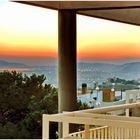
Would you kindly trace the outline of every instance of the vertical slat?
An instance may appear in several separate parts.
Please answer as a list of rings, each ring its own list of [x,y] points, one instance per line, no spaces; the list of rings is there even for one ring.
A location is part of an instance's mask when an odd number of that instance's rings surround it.
[[[139,130],[135,129],[136,133],[136,137],[134,138],[138,139],[138,131]]]
[[[130,135],[129,133],[129,139],[133,138],[132,137],[132,129],[131,127],[129,131]]]
[[[69,123],[65,122],[63,122],[63,138],[68,136],[69,134]]]
[[[137,129],[137,139],[139,139],[139,129]]]
[[[108,128],[107,126],[104,130],[104,138],[107,139],[107,134]]]
[[[125,133],[124,128],[121,129],[122,131],[121,135],[122,133],[122,139],[125,139]]]
[[[136,129],[136,139],[138,139],[138,129]]]
[[[121,136],[120,132],[121,133],[119,126],[117,129],[118,137],[119,140]]]
[[[90,139],[94,138],[93,137],[93,131],[90,130]]]
[[[76,136],[77,137],[79,138],[80,134],[81,133],[77,133]]]
[[[84,138],[84,130],[81,134],[81,138]]]
[[[129,130],[130,132],[130,128],[127,128],[127,138],[128,140],[130,136],[128,135],[130,135]]]
[[[112,134],[112,139],[116,138],[114,136],[114,127],[112,127],[111,136]]]
[[[97,139],[96,134],[96,130],[94,130],[94,137],[92,138]]]
[[[135,127],[134,132],[135,137],[134,137],[136,140],[137,136],[136,129]]]
[[[135,139],[135,129],[133,127],[133,139]]]
[[[100,136],[100,129],[97,130],[98,135],[98,139],[102,138]]]
[[[115,133],[114,134],[116,140],[118,138],[117,131],[117,127],[115,127],[114,130]]]
[[[138,129],[138,137],[140,140],[140,129]]]
[[[122,128],[122,138],[125,139],[125,128]]]
[[[82,136],[83,132],[81,133],[80,134],[80,138],[82,138]]]
[[[78,137],[79,137],[79,133],[75,136]]]
[[[85,138],[85,134],[83,130],[82,137],[83,138]]]
[[[77,133],[77,137],[79,138],[81,133]]]
[[[132,137],[134,140],[135,136],[134,127],[132,130]]]
[[[124,128],[125,139],[127,139],[127,128]]]
[[[111,131],[112,127],[109,127],[108,130],[108,139],[109,139],[113,138],[111,136]]]
[[[135,130],[138,132],[136,132],[137,134],[137,139],[139,139],[139,129]]]
[[[134,127],[134,138],[136,138],[136,129]]]
[[[105,128],[101,128],[101,139],[102,139],[106,138],[104,137],[105,135],[104,131],[105,133]]]
[[[140,132],[138,128],[137,133],[137,137],[139,140],[140,136]]]
[[[138,128],[137,133],[137,137],[139,140],[140,136],[140,132]]]
[[[80,138],[82,138],[82,133],[84,132],[80,133]]]
[[[123,139],[123,135],[122,132],[123,134],[122,130],[123,131],[121,127],[120,130],[120,139]]]
[[[90,126],[89,125],[85,125],[85,139],[89,139],[90,135]]]
[[[119,126],[118,131],[118,139],[121,139],[121,128]]]
[[[131,137],[133,140],[134,135],[133,131],[133,127],[131,133],[132,131],[132,135]]]

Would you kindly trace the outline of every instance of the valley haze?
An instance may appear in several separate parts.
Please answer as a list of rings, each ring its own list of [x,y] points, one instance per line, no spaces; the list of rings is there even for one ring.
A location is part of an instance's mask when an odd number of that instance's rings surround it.
[[[117,77],[122,79],[129,80],[135,80],[140,79],[140,62],[132,62],[121,64],[113,64],[100,62],[87,62],[79,61],[77,64],[77,87],[80,87],[82,83],[91,83],[94,81],[101,83],[105,81],[109,78]],[[9,70],[16,70],[20,72],[22,72],[28,75],[30,75],[33,73],[40,74],[44,74],[47,78],[45,82],[45,83],[50,84],[51,84],[57,87],[58,83],[57,70],[57,64],[55,63],[56,64],[37,66],[32,66],[21,63],[5,61],[6,60],[0,60],[0,70],[2,71],[6,69]]]

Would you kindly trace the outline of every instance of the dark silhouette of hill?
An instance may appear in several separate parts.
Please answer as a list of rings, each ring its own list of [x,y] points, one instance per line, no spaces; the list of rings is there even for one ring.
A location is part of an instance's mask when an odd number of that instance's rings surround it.
[[[130,63],[127,63],[120,66],[120,70],[121,72],[134,73],[140,73],[140,62],[134,62]]]
[[[135,62],[127,63],[120,65],[111,64],[105,63],[91,63],[81,62],[79,63],[78,64],[78,69],[91,69],[95,68],[97,72],[98,71],[112,72],[125,73],[140,73],[140,62]]]
[[[77,65],[78,69],[95,70],[97,72],[104,72],[111,73],[109,72],[124,73],[140,73],[140,62],[135,62],[127,63],[120,65],[111,64],[107,63],[99,63],[83,62],[78,62]],[[0,60],[0,68],[30,68],[33,66],[29,66],[21,63],[10,62],[2,60]],[[48,68],[52,70],[53,69],[57,71],[57,67],[56,65],[52,65],[50,66],[34,66],[34,68],[42,70],[48,69]]]
[[[91,63],[85,62],[81,62],[79,63],[78,64],[78,68],[81,69],[86,69],[84,68],[89,69],[93,69],[94,68],[98,71],[111,71],[115,69],[117,69],[115,68],[119,66],[117,65],[105,63]]]
[[[30,66],[20,63],[10,62],[5,61],[1,60],[0,61],[0,68],[30,68]]]

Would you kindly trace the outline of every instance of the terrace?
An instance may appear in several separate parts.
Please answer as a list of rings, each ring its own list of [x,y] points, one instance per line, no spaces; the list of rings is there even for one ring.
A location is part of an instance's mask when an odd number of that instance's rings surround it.
[[[78,111],[69,112],[65,112],[58,114],[50,115],[44,114],[43,117],[43,137],[44,139],[49,138],[49,127],[50,122],[62,122],[62,138],[66,138],[71,139],[69,138],[90,139],[139,139],[140,137],[140,118],[135,116],[139,115],[138,114],[136,115],[133,113],[135,109],[139,109],[140,105],[139,99],[137,98],[140,92],[140,90],[130,90],[126,91],[126,95],[127,101],[126,99],[126,104],[113,106],[96,108],[94,109],[90,109]],[[78,132],[70,133],[69,132],[69,124],[80,124],[84,125],[84,129],[83,131],[79,130]],[[110,115],[112,111],[117,111],[118,110],[125,110],[125,116]],[[134,98],[129,99],[129,94],[135,95]],[[134,116],[129,116],[129,109],[133,110],[132,111],[132,115]],[[129,100],[131,100],[131,103],[129,103]],[[140,111],[136,110],[138,111],[137,113]]]
[[[118,105],[110,107],[105,107],[99,108],[80,111],[76,111],[76,95],[77,91],[76,86],[76,29],[76,14],[86,15],[88,16],[95,17],[117,21],[135,25],[140,25],[140,1],[106,1],[108,2],[102,1],[43,1],[19,1],[22,3],[36,6],[45,8],[49,8],[53,9],[58,10],[58,57],[59,59],[58,64],[59,100],[59,114],[51,115],[43,114],[43,139],[49,138],[49,124],[51,121],[56,122],[62,122],[63,126],[61,132],[62,130],[62,137],[60,134],[60,138],[93,138],[98,139],[102,138],[103,139],[107,138],[113,139],[118,138],[122,139],[126,138],[133,139],[140,138],[140,118],[136,117],[130,117],[128,111],[131,107],[132,110],[140,107],[140,103],[135,101],[134,103],[129,103],[121,105]],[[84,124],[84,129],[85,130],[69,134],[69,123],[81,124]],[[127,116],[113,116],[108,112],[119,110],[123,110],[127,108]],[[63,112],[67,110],[69,112]]]

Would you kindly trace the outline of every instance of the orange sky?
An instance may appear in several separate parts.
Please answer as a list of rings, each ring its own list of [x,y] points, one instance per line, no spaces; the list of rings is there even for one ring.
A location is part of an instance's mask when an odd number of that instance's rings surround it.
[[[57,36],[58,32],[57,25],[57,11],[41,8],[31,6],[17,3],[13,2],[2,2],[1,0],[0,5],[0,48],[0,56],[23,57],[42,57],[42,58],[46,57],[57,58],[57,47],[58,41]],[[107,59],[130,58],[140,58],[140,41],[139,37],[140,33],[140,27],[131,25],[114,22],[100,19],[77,15],[77,50],[79,59]]]

